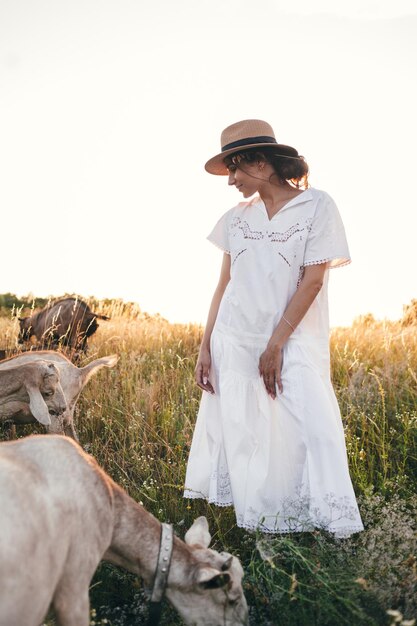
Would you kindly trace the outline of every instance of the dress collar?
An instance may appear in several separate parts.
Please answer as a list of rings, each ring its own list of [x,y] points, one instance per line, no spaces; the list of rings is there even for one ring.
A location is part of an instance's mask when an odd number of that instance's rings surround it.
[[[260,196],[258,196],[256,203],[264,214],[268,221],[274,221],[278,216],[289,208],[294,206],[312,200],[312,193],[310,187],[301,193],[296,196],[286,203],[270,220],[264,203]]]

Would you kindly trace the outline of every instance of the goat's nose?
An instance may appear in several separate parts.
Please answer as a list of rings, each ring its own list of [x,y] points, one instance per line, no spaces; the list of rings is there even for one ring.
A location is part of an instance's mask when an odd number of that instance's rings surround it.
[[[67,408],[65,405],[58,405],[58,406],[54,408],[49,410],[50,415],[56,417],[61,417],[65,412]]]

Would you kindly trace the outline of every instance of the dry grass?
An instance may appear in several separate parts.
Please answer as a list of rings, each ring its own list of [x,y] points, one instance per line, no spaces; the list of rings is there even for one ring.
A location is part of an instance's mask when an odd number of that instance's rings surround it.
[[[121,358],[115,369],[103,371],[89,382],[79,402],[76,423],[82,444],[128,492],[161,519],[172,522],[180,536],[198,514],[207,514],[216,548],[229,550],[241,557],[245,567],[247,591],[253,624],[317,626],[390,624],[386,609],[399,610],[408,620],[417,616],[417,580],[415,555],[417,551],[417,503],[414,495],[417,471],[417,326],[390,322],[376,322],[369,315],[357,320],[351,327],[334,330],[331,337],[332,375],[344,422],[351,474],[366,525],[365,532],[349,540],[336,542],[324,533],[265,540],[235,527],[233,510],[212,507],[200,501],[187,502],[182,497],[185,468],[200,396],[193,380],[193,372],[203,328],[195,325],[172,325],[162,318],[147,316],[136,306],[117,301],[93,302],[94,309],[111,317],[109,322],[100,322],[100,328],[90,342],[89,359],[116,352]],[[97,624],[106,619],[114,626],[145,623],[142,592],[134,586],[132,577],[104,565],[97,574],[92,594]],[[1,347],[13,348],[17,334],[17,321],[0,316]],[[179,623],[172,613],[167,613],[164,624]]]

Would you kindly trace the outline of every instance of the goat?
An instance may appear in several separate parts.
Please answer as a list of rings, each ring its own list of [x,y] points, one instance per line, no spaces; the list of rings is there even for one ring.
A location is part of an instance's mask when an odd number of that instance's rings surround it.
[[[108,320],[107,316],[94,313],[84,301],[77,298],[68,297],[49,304],[41,310],[27,317],[19,318],[20,328],[18,338],[18,342],[22,344],[34,337],[40,342],[43,347],[52,348],[60,346],[67,346],[75,352],[79,351],[86,352],[87,348],[87,339],[96,332],[98,326],[97,319]]]
[[[30,423],[37,421],[46,426],[53,432],[60,432],[60,426],[65,418],[68,407],[60,382],[60,376],[58,368],[53,363],[42,359],[26,363],[17,363],[12,361],[5,361],[0,368],[0,421],[18,424]]]
[[[117,363],[118,357],[115,355],[102,357],[91,362],[85,366],[80,368],[76,366],[67,358],[61,353],[52,350],[46,351],[26,352],[1,362],[0,363],[0,372],[11,367],[27,364],[35,364],[41,361],[53,365],[59,373],[61,388],[67,404],[67,410],[64,415],[60,428],[57,426],[53,428],[54,432],[68,435],[77,440],[73,422],[74,412],[77,401],[82,390],[89,380],[97,371],[103,367],[112,367]]]
[[[71,439],[57,435],[39,435],[0,444],[0,497],[2,504],[0,517],[0,626],[39,626],[52,603],[59,626],[89,626],[89,583],[100,561],[105,559],[140,576],[151,587],[157,563],[161,530],[160,522],[135,501],[102,470],[94,459],[83,452],[79,445]],[[186,533],[184,542],[174,536],[172,559],[167,581],[166,596],[187,624],[205,626],[242,626],[248,623],[248,611],[241,583],[243,571],[238,558],[208,549],[210,538],[206,519],[200,516]]]

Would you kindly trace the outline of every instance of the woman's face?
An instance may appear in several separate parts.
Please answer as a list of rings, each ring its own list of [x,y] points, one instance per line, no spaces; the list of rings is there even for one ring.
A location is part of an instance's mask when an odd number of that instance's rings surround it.
[[[248,198],[259,191],[259,187],[267,181],[263,171],[260,167],[259,162],[248,163],[247,161],[241,159],[238,163],[234,158],[231,163],[228,164],[228,184],[237,188],[244,198]]]

